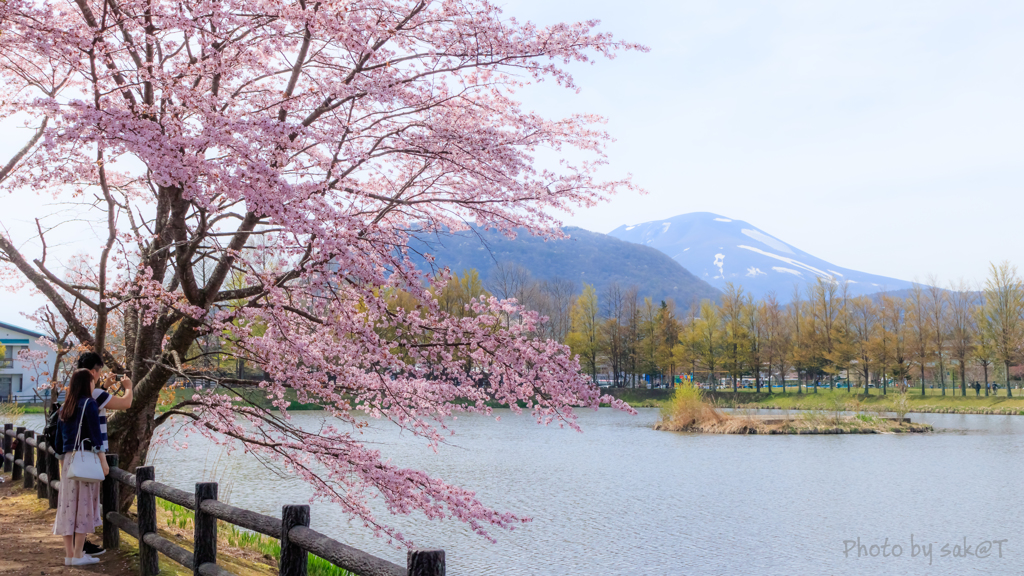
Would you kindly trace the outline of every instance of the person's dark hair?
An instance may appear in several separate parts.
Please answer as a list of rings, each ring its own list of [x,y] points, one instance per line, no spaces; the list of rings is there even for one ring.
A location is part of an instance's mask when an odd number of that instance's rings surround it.
[[[68,387],[65,400],[60,412],[60,419],[66,422],[70,420],[74,414],[79,401],[84,398],[91,398],[91,390],[92,374],[86,369],[78,369],[72,375]]]
[[[77,364],[77,368],[80,369],[90,370],[104,366],[103,358],[98,354],[94,352],[85,352],[78,357]]]

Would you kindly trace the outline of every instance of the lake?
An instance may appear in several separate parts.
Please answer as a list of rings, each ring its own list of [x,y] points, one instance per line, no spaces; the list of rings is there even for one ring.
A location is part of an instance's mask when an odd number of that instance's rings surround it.
[[[604,409],[580,414],[584,433],[537,425],[532,418],[500,410],[501,420],[475,415],[461,415],[454,426],[457,433],[436,455],[422,441],[379,424],[364,435],[398,465],[423,469],[450,482],[476,490],[484,503],[534,519],[511,532],[492,532],[499,542],[492,545],[456,521],[436,522],[418,516],[387,518],[421,548],[445,548],[450,575],[584,575],[851,574],[1019,574],[1024,515],[1015,498],[1024,470],[1024,416],[913,414],[914,421],[934,424],[936,433],[899,435],[754,436],[698,435],[652,431],[659,411],[641,408],[637,417]],[[192,435],[187,451],[161,446],[151,457],[158,480],[190,491],[198,479],[220,481],[222,500],[279,517],[281,505],[306,503],[311,492],[300,480],[281,476],[240,453],[230,456]],[[350,523],[333,504],[317,502],[312,505],[312,526],[346,543],[404,565],[404,553],[386,545],[356,523]],[[325,415],[319,412],[295,412],[292,418],[303,427],[315,427]]]

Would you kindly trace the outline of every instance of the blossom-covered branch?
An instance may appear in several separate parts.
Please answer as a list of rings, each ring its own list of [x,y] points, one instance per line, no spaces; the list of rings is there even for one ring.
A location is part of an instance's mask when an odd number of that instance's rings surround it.
[[[483,534],[488,526],[510,527],[520,518],[490,510],[469,493],[425,474],[397,467],[355,441],[356,409],[441,443],[447,417],[457,410],[491,411],[487,403],[525,404],[538,420],[576,426],[572,407],[596,407],[602,400],[565,347],[536,337],[541,319],[510,300],[477,300],[457,313],[439,307],[435,298],[451,274],[415,268],[407,248],[411,236],[463,231],[469,222],[513,236],[518,228],[550,238],[562,237],[555,214],[598,202],[632,184],[599,177],[609,136],[600,127],[603,119],[585,113],[555,120],[524,108],[513,95],[528,83],[548,81],[577,90],[567,65],[643,48],[595,30],[597,21],[542,26],[518,22],[487,1],[359,0],[344,2],[113,0],[8,0],[0,5],[0,120],[26,116],[38,130],[14,159],[1,161],[0,194],[33,191],[84,204],[82,213],[105,231],[76,271],[51,269],[44,259],[22,253],[22,243],[0,233],[0,281],[35,287],[79,343],[94,348],[135,380],[135,404],[109,422],[114,447],[128,467],[142,462],[158,423],[156,408],[171,378],[196,373],[212,339],[224,353],[261,367],[260,389],[281,414],[236,405],[233,394],[203,392],[173,410],[195,430],[281,462],[377,531],[402,540],[367,508],[368,493],[382,494],[391,512],[459,518]],[[314,434],[286,425],[290,395],[329,409],[336,424]],[[555,169],[536,167],[541,150],[564,157]],[[501,320],[517,313],[523,320],[513,325]]]

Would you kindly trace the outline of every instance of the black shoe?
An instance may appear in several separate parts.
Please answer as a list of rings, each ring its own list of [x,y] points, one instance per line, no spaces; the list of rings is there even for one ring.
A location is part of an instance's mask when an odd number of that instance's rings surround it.
[[[97,556],[105,553],[105,549],[90,542],[86,541],[84,545],[83,552],[92,556]]]

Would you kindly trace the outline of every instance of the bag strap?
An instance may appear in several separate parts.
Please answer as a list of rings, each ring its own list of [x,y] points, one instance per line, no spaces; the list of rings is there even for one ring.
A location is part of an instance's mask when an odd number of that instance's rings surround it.
[[[78,430],[74,447],[73,451],[81,450],[80,445],[82,427],[84,422],[85,410],[88,400],[86,400],[82,406],[82,413],[80,416],[80,420]]]

